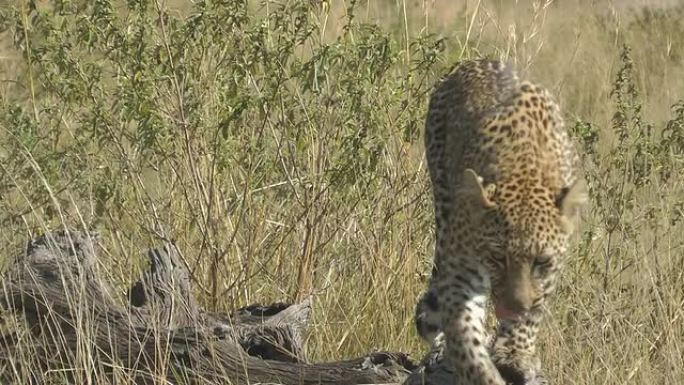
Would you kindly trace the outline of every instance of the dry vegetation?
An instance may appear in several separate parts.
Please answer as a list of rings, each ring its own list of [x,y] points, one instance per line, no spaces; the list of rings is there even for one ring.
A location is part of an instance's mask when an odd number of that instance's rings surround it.
[[[175,239],[191,271],[199,300],[209,309],[224,310],[249,303],[315,296],[314,326],[307,346],[314,359],[349,357],[378,348],[419,354],[424,350],[413,329],[413,308],[429,274],[433,232],[431,198],[423,157],[422,126],[431,84],[459,58],[487,55],[512,61],[526,75],[554,91],[583,150],[592,200],[575,251],[549,315],[541,344],[544,364],[552,384],[684,384],[684,29],[684,7],[668,2],[651,2],[651,8],[632,10],[626,1],[612,5],[582,0],[535,2],[425,0],[315,1],[206,1],[75,1],[49,3],[17,1],[0,9],[0,185],[0,256],[14,256],[30,236],[61,227],[97,229],[105,242],[106,272],[122,285],[140,269],[142,250],[165,239]]]

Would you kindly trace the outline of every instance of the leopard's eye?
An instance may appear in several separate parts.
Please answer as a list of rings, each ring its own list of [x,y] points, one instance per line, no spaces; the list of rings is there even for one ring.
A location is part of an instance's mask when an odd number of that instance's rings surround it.
[[[550,257],[544,256],[540,256],[536,258],[535,258],[533,262],[533,268],[537,269],[548,268],[552,263],[552,258]]]

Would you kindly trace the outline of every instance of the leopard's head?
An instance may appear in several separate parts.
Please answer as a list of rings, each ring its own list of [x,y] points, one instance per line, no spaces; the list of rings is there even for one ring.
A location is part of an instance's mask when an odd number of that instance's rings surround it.
[[[466,170],[461,186],[463,192],[469,199],[473,220],[479,236],[477,252],[489,270],[493,301],[498,319],[516,318],[542,305],[544,299],[554,288],[558,271],[563,266],[579,208],[586,202],[585,186],[581,180],[559,191],[554,191],[544,185],[543,181],[534,179],[502,181],[496,185],[484,185],[482,180],[473,170]]]

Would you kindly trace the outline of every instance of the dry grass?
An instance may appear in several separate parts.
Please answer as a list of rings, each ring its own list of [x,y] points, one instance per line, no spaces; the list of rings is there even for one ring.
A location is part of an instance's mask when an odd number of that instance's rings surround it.
[[[346,30],[350,1],[330,1],[306,11],[286,1],[251,4],[244,30],[230,30],[224,20],[211,41],[192,36],[181,54],[183,34],[173,35],[178,25],[157,23],[158,11],[166,6],[183,19],[195,11],[183,2],[153,3],[147,13],[155,28],[145,31],[142,61],[135,62],[135,27],[125,31],[130,56],[102,58],[115,40],[95,42],[93,48],[61,48],[72,57],[59,57],[59,41],[75,41],[72,35],[46,36],[25,2],[16,2],[16,13],[6,18],[0,59],[0,255],[13,255],[27,238],[43,230],[68,226],[100,229],[107,246],[106,265],[114,281],[123,285],[138,268],[141,251],[161,238],[174,238],[194,272],[199,298],[212,309],[314,295],[316,303],[309,351],[316,360],[346,357],[376,348],[414,352],[418,357],[424,348],[413,331],[413,308],[429,272],[433,236],[432,209],[420,135],[429,90],[436,77],[460,57],[487,55],[511,60],[526,75],[554,91],[587,154],[586,166],[593,202],[577,240],[579,245],[552,306],[541,343],[543,360],[552,384],[684,384],[684,239],[681,218],[684,211],[682,126],[673,125],[667,140],[660,140],[667,122],[674,118],[671,106],[684,97],[684,11],[674,2],[655,3],[648,11],[629,11],[629,1],[609,5],[579,0],[547,2],[464,1],[370,1],[356,4],[353,28]],[[315,31],[302,42],[282,50],[297,22],[293,15],[307,15]],[[623,44],[631,46],[632,72],[618,82]],[[138,26],[137,14],[119,3],[114,10],[122,25]],[[12,46],[10,37],[19,35],[29,31],[31,38]],[[25,52],[44,47],[47,51],[28,60]],[[330,58],[317,60],[322,46],[328,46]],[[356,24],[379,24],[376,31]],[[293,7],[281,12],[280,2]],[[72,24],[76,16],[63,16]]]

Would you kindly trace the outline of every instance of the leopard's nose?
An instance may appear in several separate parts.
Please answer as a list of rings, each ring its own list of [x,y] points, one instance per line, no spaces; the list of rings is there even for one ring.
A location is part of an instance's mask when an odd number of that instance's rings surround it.
[[[501,304],[511,311],[520,314],[527,312],[533,307],[533,290],[525,281],[509,282],[509,283],[506,287],[505,291],[501,297]]]
[[[530,310],[532,306],[532,301],[529,295],[512,295],[506,302],[506,307],[512,311],[516,313],[524,313]]]

